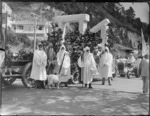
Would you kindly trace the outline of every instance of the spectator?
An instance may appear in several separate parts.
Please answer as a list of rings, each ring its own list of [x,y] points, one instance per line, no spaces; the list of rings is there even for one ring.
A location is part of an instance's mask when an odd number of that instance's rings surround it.
[[[138,42],[138,49],[139,51],[142,50],[142,44],[139,40]]]
[[[126,62],[128,67],[132,66],[132,65],[135,61],[135,59],[133,55],[133,53],[130,53],[128,58]]]
[[[142,90],[143,88],[143,93],[146,94],[148,93],[149,89],[149,55],[148,54],[146,55],[145,56],[141,61],[139,69],[140,69],[139,73],[142,78],[143,82],[143,86]]]
[[[105,47],[105,49],[102,54],[100,61],[100,70],[102,78],[102,85],[106,84],[105,83],[105,79],[109,79],[108,80],[109,85],[111,85],[112,71],[113,56],[112,55],[109,51],[108,47]]]

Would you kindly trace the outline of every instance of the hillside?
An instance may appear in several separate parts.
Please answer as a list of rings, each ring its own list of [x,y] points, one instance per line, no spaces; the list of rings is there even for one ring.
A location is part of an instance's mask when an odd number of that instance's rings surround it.
[[[52,2],[43,3],[33,2],[8,2],[8,5],[12,8],[13,12],[13,16],[14,20],[33,20],[32,15],[31,17],[31,12],[41,15],[42,18],[38,19],[41,21],[50,21],[54,16],[61,15],[63,11],[65,15],[66,14],[75,14],[86,13],[90,15],[90,21],[88,24],[89,28],[91,28],[95,25],[101,21],[105,18],[109,18],[111,22],[112,26],[112,31],[114,27],[116,28],[116,31],[114,33],[113,30],[110,39],[111,37],[112,41],[116,41],[117,43],[126,45],[127,46],[131,47],[131,43],[128,41],[126,41],[128,37],[126,36],[127,34],[126,30],[128,30],[132,32],[134,32],[140,35],[140,29],[143,28],[144,33],[146,29],[147,29],[147,25],[142,23],[140,20],[140,19],[134,17],[134,12],[132,8],[129,9],[125,11],[123,7],[118,3],[117,2],[117,6],[115,3],[98,3],[78,2],[74,3],[70,2],[56,2],[58,3]],[[146,39],[148,36],[145,32],[144,34]],[[124,32],[122,32],[122,26]]]

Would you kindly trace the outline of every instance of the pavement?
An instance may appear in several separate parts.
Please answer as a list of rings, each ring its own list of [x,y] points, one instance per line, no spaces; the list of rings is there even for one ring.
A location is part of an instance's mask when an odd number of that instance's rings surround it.
[[[25,88],[22,84],[21,80],[17,80],[10,86],[3,86],[2,89],[2,98],[1,115],[147,115],[149,111],[149,93],[148,95],[142,94],[142,82],[141,78],[134,78],[128,79],[125,77],[116,77],[112,82],[112,86],[109,86],[107,81],[105,85],[101,85],[101,81],[93,82],[92,85],[93,89],[86,88],[82,88],[82,84],[72,84],[67,87],[60,87],[60,89],[59,90],[55,89],[34,89],[36,88],[29,89]]]

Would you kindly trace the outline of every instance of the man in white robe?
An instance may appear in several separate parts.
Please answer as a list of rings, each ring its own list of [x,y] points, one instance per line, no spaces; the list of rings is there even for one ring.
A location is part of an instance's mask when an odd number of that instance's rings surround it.
[[[47,79],[46,69],[47,61],[47,56],[45,52],[44,52],[42,48],[42,44],[40,43],[38,44],[38,48],[39,49],[35,50],[33,58],[33,62],[31,74],[30,78],[34,79],[35,81],[36,79],[37,84],[37,88],[45,88],[44,85],[44,84]]]
[[[108,80],[109,85],[111,85],[112,71],[113,56],[112,55],[109,51],[108,47],[105,47],[105,49],[102,54],[100,61],[100,71],[102,78],[102,85],[106,84],[105,83],[105,79],[109,79]]]
[[[57,60],[59,72],[58,72],[60,75],[60,80],[61,82],[65,82],[65,86],[69,85],[68,84],[68,80],[69,80],[71,76],[70,73],[71,73],[70,70],[70,58],[69,54],[66,50],[65,46],[62,44],[58,53],[57,54]]]
[[[96,74],[97,70],[96,65],[96,61],[95,63],[94,57],[92,53],[90,53],[90,48],[88,47],[87,46],[84,50],[85,52],[83,56],[83,60],[81,57],[79,57],[78,62],[79,67],[84,67],[83,75],[84,76],[80,78],[83,78],[83,85],[84,83],[86,88],[88,84],[90,89],[91,88],[92,88],[91,84],[93,80],[93,75]]]

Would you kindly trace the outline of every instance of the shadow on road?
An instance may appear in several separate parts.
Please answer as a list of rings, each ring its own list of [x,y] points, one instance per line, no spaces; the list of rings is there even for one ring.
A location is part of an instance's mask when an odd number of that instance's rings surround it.
[[[49,115],[47,114],[54,115],[68,115],[77,114],[81,115],[84,114],[111,115],[129,115],[144,114],[148,114],[148,110],[149,106],[148,96],[141,94],[137,93],[133,93],[118,91],[114,91],[106,89],[92,89],[77,87],[63,87],[58,90],[54,89],[50,90],[46,89],[45,90],[41,89],[27,89],[21,86],[20,87],[12,86],[10,87],[4,87],[2,93],[2,114],[11,115],[9,114],[36,115]]]

